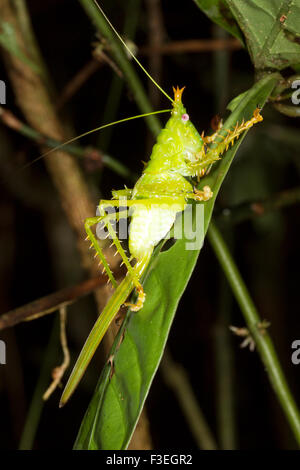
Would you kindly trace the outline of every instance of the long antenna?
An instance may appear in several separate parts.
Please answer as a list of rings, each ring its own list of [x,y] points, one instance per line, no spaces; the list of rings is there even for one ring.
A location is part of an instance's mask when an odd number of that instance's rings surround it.
[[[164,95],[173,103],[174,103],[174,101],[160,86],[149,73],[143,66],[130,49],[125,42],[121,36],[112,24],[98,3],[97,0],[93,0],[96,6],[100,11],[103,16],[109,25],[123,45],[127,51],[132,57],[140,67],[147,76]]]
[[[166,109],[164,110],[156,111],[144,114],[129,117],[113,122],[103,125],[88,131],[65,142],[50,150],[24,165],[20,170],[23,170],[52,153],[88,135],[103,129],[117,124],[136,119],[149,116],[151,115],[169,112],[172,110],[170,109]]]

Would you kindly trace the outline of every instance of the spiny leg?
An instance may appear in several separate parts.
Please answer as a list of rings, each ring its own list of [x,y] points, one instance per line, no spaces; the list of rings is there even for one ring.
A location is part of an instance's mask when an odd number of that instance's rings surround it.
[[[218,143],[216,147],[212,149],[207,151],[206,157],[213,159],[215,155],[220,155],[229,148],[230,144],[233,145],[235,140],[238,139],[242,132],[246,131],[250,128],[255,124],[262,121],[263,117],[260,114],[260,109],[256,108],[253,113],[253,115],[251,119],[245,122],[244,123],[244,119],[241,124],[237,123],[233,130],[227,129],[227,136],[218,136],[223,139],[222,142]]]
[[[91,240],[91,247],[94,247],[95,250],[100,259],[100,261],[103,265],[104,269],[108,275],[109,279],[112,283],[113,287],[117,288],[117,283],[109,266],[107,262],[103,252],[96,238],[91,229],[92,226],[101,222],[106,226],[109,221],[114,219],[118,220],[121,218],[128,217],[128,212],[124,210],[124,213],[113,214],[109,214],[104,216],[92,217],[85,220],[85,228],[87,235],[87,239]]]
[[[216,162],[224,152],[228,150],[229,146],[234,144],[234,142],[241,134],[243,132],[253,126],[254,124],[263,120],[262,116],[260,114],[260,109],[256,108],[253,113],[253,117],[249,120],[240,124],[237,123],[233,130],[228,129],[225,137],[221,135],[216,135],[214,139],[215,140],[218,138],[222,138],[222,141],[217,144],[214,148],[206,150],[203,146],[203,150],[199,153],[197,161],[188,165],[194,174],[201,177],[205,174],[212,164]]]
[[[126,267],[134,282],[136,289],[138,293],[138,299],[136,305],[128,304],[132,310],[136,311],[142,308],[145,298],[145,294],[136,272],[130,263],[130,259],[126,255],[125,251],[121,245],[116,233],[109,221],[115,219],[117,220],[121,218],[128,217],[128,211],[124,211],[124,214],[120,213],[116,214],[108,214],[97,217],[90,218],[86,220],[85,225],[86,230],[88,237],[97,253],[112,284],[116,289],[117,283],[101,249],[98,242],[95,237],[90,227],[100,222],[102,222],[107,229],[113,240],[112,244],[116,246],[118,252],[122,258],[123,262],[126,266]]]
[[[145,294],[138,275],[134,267],[130,264],[130,259],[128,259],[116,235],[114,230],[108,221],[106,225],[114,241],[114,243],[123,260],[123,262],[127,268],[128,272],[132,277],[138,296],[136,304],[128,303],[124,304],[130,307],[132,311],[137,311],[142,308],[145,298]],[[150,210],[152,205],[158,206],[158,201],[154,198],[147,198],[149,199],[131,200],[101,200],[99,206],[100,213],[104,214],[107,207],[122,207],[126,206],[130,207],[143,205]],[[173,198],[169,197],[161,197],[161,204],[169,206],[173,206],[177,204],[178,210],[184,210],[185,202],[184,197]]]
[[[211,165],[220,159],[218,152],[206,152],[204,146],[203,149],[197,156],[197,161],[188,164],[188,166],[193,176],[196,176],[198,180],[206,174],[208,169],[212,166]]]
[[[212,128],[216,130],[215,131],[214,133],[208,136],[204,136],[204,131],[201,136],[203,140],[204,144],[204,155],[202,155],[202,158],[205,158],[205,153],[208,145],[214,142],[219,135],[219,133],[223,126],[223,120],[219,118],[217,122],[217,125]],[[198,183],[202,177],[210,172],[210,170],[213,164],[217,160],[214,160],[214,161],[208,164],[208,166],[202,168],[197,174],[197,177]]]
[[[124,304],[130,306],[132,311],[137,311],[141,309],[145,300],[145,294],[138,275],[134,267],[130,264],[131,258],[128,258],[114,229],[108,219],[105,224],[113,240],[112,244],[114,244],[123,261],[122,265],[123,264],[126,266],[128,273],[131,277],[135,286],[136,290],[138,294],[138,298],[136,304]],[[99,207],[100,212],[102,215],[105,211],[104,207],[108,207],[112,201],[101,201]]]
[[[135,287],[138,294],[138,298],[136,303],[126,302],[125,301],[124,306],[129,307],[131,311],[139,311],[143,306],[145,299],[146,295],[144,291],[143,287],[139,282],[139,285]]]

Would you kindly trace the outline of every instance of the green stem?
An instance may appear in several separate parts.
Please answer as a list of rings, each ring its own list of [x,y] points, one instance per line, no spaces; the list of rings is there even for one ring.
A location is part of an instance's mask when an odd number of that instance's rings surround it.
[[[280,364],[272,341],[268,333],[262,334],[258,327],[259,323],[262,321],[250,296],[246,286],[231,255],[225,242],[216,226],[211,221],[208,231],[208,237],[214,251],[223,269],[230,286],[243,314],[249,330],[255,341],[260,356],[263,362],[271,384],[293,432],[297,442],[300,447],[300,415],[297,406],[291,393]]]
[[[233,449],[237,448],[236,441],[237,432],[236,431],[236,415],[235,402],[234,363],[233,358],[234,354],[232,338],[227,327],[231,317],[232,294],[223,276],[220,284],[219,299],[218,317],[215,330],[214,343],[216,391],[216,416],[217,420],[218,437],[221,449]],[[214,74],[215,114],[224,114],[228,102],[229,88],[230,52],[227,50],[213,52],[214,69],[213,67]],[[225,41],[228,37],[228,33],[217,25],[213,26],[213,35],[215,39],[220,39]]]
[[[78,0],[88,15],[92,20],[103,36],[108,40],[112,47],[112,53],[116,61],[123,72],[126,79],[132,91],[137,104],[143,113],[148,113],[152,111],[152,108],[144,89],[133,66],[126,55],[123,47],[118,39],[92,0]],[[158,134],[161,128],[159,120],[154,116],[150,116],[147,123],[151,131],[154,135]]]
[[[31,21],[27,6],[24,0],[13,0],[13,5],[15,9],[17,19],[20,27],[22,31],[23,36],[26,42],[26,49],[28,54],[36,65],[38,64],[39,73],[50,91],[53,93],[53,87],[48,74],[47,69],[44,62],[35,36],[32,29]]]
[[[290,105],[281,103],[273,103],[273,107],[278,111],[281,113],[290,117],[300,117],[300,110],[299,106],[294,105]]]
[[[160,369],[165,382],[173,391],[180,405],[180,407],[185,417],[192,434],[199,449],[208,450],[217,450],[217,444],[214,436],[199,405],[185,369],[181,365],[176,363],[172,358],[170,353],[166,348],[161,364]]]
[[[120,102],[124,83],[122,79],[115,73],[112,78],[110,87],[103,114],[102,122],[111,122],[115,121]],[[130,37],[133,41],[137,29],[140,10],[140,0],[131,0],[127,2],[126,10],[126,14],[123,33],[125,37]],[[106,130],[106,132],[100,134],[96,144],[104,151],[108,149],[114,128],[113,127]]]
[[[238,448],[237,439],[238,434],[237,429],[236,402],[236,390],[234,353],[232,335],[227,326],[232,323],[232,315],[233,295],[223,274],[221,272],[220,281],[220,285],[218,293],[218,317],[214,328],[215,334],[214,350],[215,360],[216,382],[216,414],[218,430],[218,437],[221,449],[229,450],[234,450]],[[230,239],[230,245],[233,246],[233,241],[232,227],[228,224],[224,224],[223,230],[226,230],[226,234]]]

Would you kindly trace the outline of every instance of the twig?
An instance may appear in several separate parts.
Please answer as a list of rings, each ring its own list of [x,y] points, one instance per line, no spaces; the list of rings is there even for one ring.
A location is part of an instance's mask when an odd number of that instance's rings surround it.
[[[66,327],[67,313],[66,306],[62,306],[59,310],[60,320],[60,338],[63,354],[63,361],[61,365],[55,368],[52,372],[53,380],[52,382],[46,391],[43,396],[44,401],[48,400],[51,395],[60,383],[65,371],[68,367],[70,362],[70,355],[69,350],[67,344]]]
[[[231,315],[232,295],[224,277],[222,275],[219,291],[217,294],[218,302],[218,315],[214,330],[215,386],[216,419],[217,429],[216,433],[220,448],[233,450],[237,447],[236,442],[236,411],[235,407],[236,399],[235,392],[233,354],[233,346],[229,332],[226,326]],[[214,96],[214,107],[215,113],[224,113],[226,109],[226,103],[228,102],[230,77],[230,61],[231,53],[228,49],[214,50],[212,54],[213,64]],[[214,39],[225,41],[228,40],[228,33],[217,25],[215,24],[212,29]],[[223,230],[228,228],[229,224],[224,224]]]
[[[83,147],[77,144],[65,145],[65,150],[73,155],[84,159],[88,167],[100,168],[104,165],[123,177],[134,182],[136,181],[137,175],[133,174],[128,168],[115,158],[103,153],[99,150],[93,147]],[[0,107],[0,118],[2,122],[10,128],[27,137],[34,141],[39,145],[46,146],[54,149],[62,144],[62,142],[46,136],[22,122],[9,110],[1,106]]]
[[[172,389],[178,400],[181,408],[185,416],[191,431],[197,444],[200,449],[209,450],[214,450],[218,448],[214,437],[200,408],[184,368],[180,365],[174,362],[169,352],[166,349],[160,366],[163,377],[167,385]]]
[[[64,88],[59,98],[58,98],[56,107],[59,111],[78,91],[91,76],[106,62],[121,78],[123,76],[121,71],[107,54],[103,50],[103,45],[98,45],[93,52],[93,58],[79,70],[71,80],[67,84]]]
[[[160,54],[194,53],[205,52],[224,50],[237,50],[242,48],[241,43],[236,39],[229,38],[231,39],[219,39],[197,40],[171,41],[170,43],[162,44],[159,46],[144,46],[139,49],[139,55],[149,55],[157,53]]]
[[[39,370],[39,376],[35,385],[34,390],[28,410],[19,445],[19,450],[31,450],[33,447],[39,424],[45,403],[41,398],[49,380],[49,376],[51,372],[53,358],[56,357],[58,346],[58,316],[54,320],[48,343],[42,355],[41,366]]]
[[[89,191],[76,162],[71,155],[61,151],[56,151],[51,158],[45,160],[47,166],[60,197],[62,205],[71,226],[75,231],[77,236],[77,243],[81,256],[83,266],[89,270],[91,277],[98,272],[97,264],[90,254],[85,242],[85,232],[83,220],[88,217],[93,215],[95,211],[94,205],[89,197]],[[40,75],[26,63],[13,54],[4,51],[4,57],[7,68],[15,93],[17,101],[30,126],[39,132],[59,141],[63,141],[67,138],[65,131],[56,114],[53,103],[53,97]],[[2,0],[0,4],[0,13],[1,19],[11,25],[19,48],[26,57],[29,48],[30,52],[37,47],[36,42],[32,41],[33,33],[27,14],[26,27],[21,26],[12,7],[13,2]],[[30,54],[37,63],[38,68],[44,70],[44,64],[38,64],[42,61],[39,51]],[[108,250],[108,261],[114,266],[116,261]],[[26,5],[24,0],[18,0],[17,4],[22,4],[22,10],[26,12]],[[102,308],[104,297],[103,295],[97,299],[100,308]]]
[[[96,60],[101,63],[106,62],[112,69],[120,78],[123,78],[123,73],[113,60],[104,52],[102,44],[98,44],[95,48],[93,52],[93,55]]]
[[[54,312],[64,306],[72,304],[82,297],[89,294],[95,290],[106,285],[107,279],[104,275],[101,277],[93,278],[78,284],[74,286],[65,288],[55,292],[55,293],[45,296],[8,312],[0,316],[0,330],[14,326],[24,321],[31,321]]]
[[[133,65],[128,59],[121,44],[102,15],[101,15],[94,2],[89,0],[79,0],[84,9],[101,33],[110,42],[112,49],[112,54],[115,60],[122,71],[127,82],[139,107],[143,113],[151,112],[152,109],[146,94]],[[154,116],[149,116],[147,123],[151,131],[156,135],[159,133],[161,127],[158,119]]]
[[[278,111],[283,114],[290,117],[300,117],[300,107],[298,106],[281,103],[273,103],[273,107]]]
[[[125,80],[121,80],[117,74],[113,74],[103,113],[103,122],[111,122],[115,121],[121,98],[123,87],[125,83]],[[141,0],[128,0],[126,7],[126,13],[123,30],[123,36],[132,40],[134,40],[139,21],[140,5]],[[99,134],[99,138],[97,141],[98,146],[105,151],[108,147],[112,137],[113,131],[113,127],[109,127],[105,133]]]
[[[234,223],[239,223],[245,220],[254,218],[262,216],[270,212],[275,211],[279,209],[300,203],[300,187],[296,187],[288,190],[283,191],[273,196],[263,200],[254,202],[249,202],[230,208],[223,209],[222,213],[217,218],[224,218],[229,219]]]
[[[218,317],[214,329],[214,336],[215,340],[214,345],[216,384],[216,404],[217,434],[219,445],[221,449],[230,450],[235,450],[238,446],[237,418],[236,401],[237,403],[235,374],[236,370],[234,360],[233,341],[228,326],[231,322],[233,301],[234,301],[231,290],[223,273],[220,273],[219,290],[217,294],[218,302]],[[233,241],[232,225],[227,224],[223,224],[222,229],[230,243],[233,247]]]
[[[160,0],[146,0],[147,12],[147,16],[149,19],[148,35],[149,61],[149,68],[150,68],[152,77],[159,83],[161,82],[162,70],[163,66],[162,61],[162,55],[160,52],[161,45],[166,35],[164,29],[163,17]],[[158,89],[149,83],[149,93],[151,102],[154,108],[158,108],[161,95]]]
[[[78,71],[75,75],[66,85],[63,89],[61,95],[57,98],[56,107],[59,111],[78,91],[84,84],[102,65],[100,61],[93,58]]]
[[[208,231],[208,238],[229,283],[243,314],[249,330],[255,342],[259,354],[263,362],[271,384],[293,432],[296,440],[300,446],[300,414],[290,390],[280,364],[272,341],[268,333],[262,334],[258,327],[262,321],[251,298],[246,286],[230,253],[217,227],[211,221]]]

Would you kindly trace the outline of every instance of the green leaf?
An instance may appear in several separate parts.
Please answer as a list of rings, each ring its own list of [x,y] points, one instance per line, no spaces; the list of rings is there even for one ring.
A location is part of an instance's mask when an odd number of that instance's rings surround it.
[[[18,43],[14,29],[10,23],[4,22],[0,22],[1,31],[0,32],[0,43],[8,52],[16,57],[30,67],[34,71],[40,74],[40,70],[38,66],[26,56],[20,48]]]
[[[227,4],[227,0],[194,0],[197,5],[210,19],[230,33],[235,37],[240,40],[244,46],[244,41],[243,36],[239,27]]]
[[[245,1],[237,0],[194,0],[201,10],[213,21],[228,31],[243,42],[246,41],[248,50],[255,68],[260,70],[269,69],[281,70],[287,67],[291,66],[298,71],[300,64],[300,29],[299,25],[300,11],[300,0],[286,0],[282,1],[258,0]]]
[[[173,319],[179,302],[194,268],[200,249],[190,251],[186,249],[187,238],[179,240],[167,251],[160,251],[161,246],[156,249],[144,282],[144,286],[147,296],[143,309],[136,313],[129,312],[116,338],[110,354],[114,362],[114,369],[112,374],[110,361],[104,368],[92,399],[81,425],[74,449],[126,449],[129,443],[163,353]],[[278,81],[278,74],[270,74],[259,81],[246,93],[224,124],[223,133],[241,120],[250,118],[258,102],[262,107]],[[215,171],[203,179],[202,186],[209,183],[214,193],[213,198],[202,205],[204,216],[203,239],[209,225],[216,197],[237,150],[245,135],[245,133],[223,157]]]
[[[234,111],[234,110],[243,98],[247,95],[248,91],[247,91],[245,92],[244,92],[239,95],[238,95],[229,102],[226,108],[227,109],[232,112]]]
[[[227,4],[244,34],[252,61],[257,69],[273,69],[280,70],[287,67],[299,65],[300,49],[299,39],[300,37],[299,21],[300,9],[300,0],[290,0],[280,1],[260,0],[243,1],[237,0],[227,0]]]

